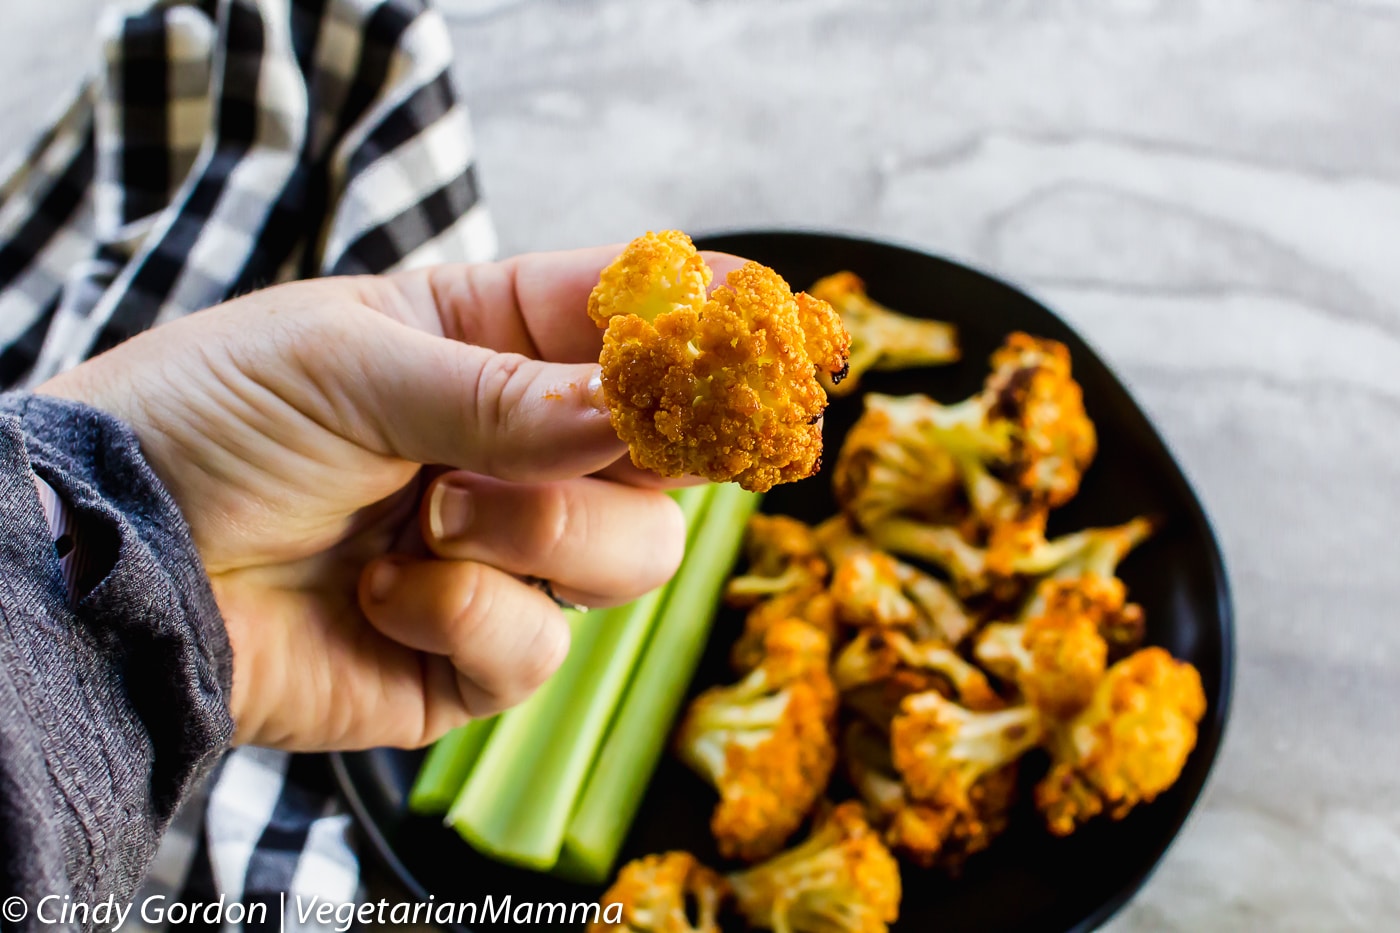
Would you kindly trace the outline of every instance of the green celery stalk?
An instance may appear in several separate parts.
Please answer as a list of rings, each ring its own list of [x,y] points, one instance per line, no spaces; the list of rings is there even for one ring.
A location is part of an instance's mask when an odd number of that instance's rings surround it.
[[[742,543],[745,525],[762,497],[730,484],[717,488],[693,547],[694,557],[686,562],[673,582],[669,597],[567,828],[555,874],[585,883],[603,883],[608,877],[669,736],[670,729],[706,644],[723,588]]]
[[[573,644],[565,664],[535,696],[521,706],[506,713],[448,815],[448,822],[475,848],[502,861],[546,871],[557,861],[568,820],[669,588],[668,584],[625,606],[602,612],[591,612],[575,622]],[[709,487],[692,487],[674,494],[692,530],[711,495]]]
[[[472,721],[446,734],[433,745],[427,754],[409,794],[408,807],[412,812],[425,815],[444,815],[460,791],[496,723],[495,716]]]

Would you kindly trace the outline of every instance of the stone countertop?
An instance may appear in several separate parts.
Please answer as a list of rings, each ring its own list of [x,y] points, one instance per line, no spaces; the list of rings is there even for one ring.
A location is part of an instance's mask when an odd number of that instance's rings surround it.
[[[1233,719],[1204,800],[1146,888],[1111,925],[1112,931],[1384,929],[1400,918],[1400,544],[1391,523],[1400,521],[1400,4],[1391,0],[1119,0],[962,0],[933,4],[847,0],[613,0],[543,3],[442,0],[459,56],[458,78],[473,112],[483,181],[506,252],[623,240],[646,228],[824,227],[900,239],[1017,281],[1068,319],[1113,363],[1177,453],[1215,520],[1235,587],[1239,656]],[[53,0],[8,10],[0,41],[0,156],[13,150],[65,93],[89,49],[94,0]]]

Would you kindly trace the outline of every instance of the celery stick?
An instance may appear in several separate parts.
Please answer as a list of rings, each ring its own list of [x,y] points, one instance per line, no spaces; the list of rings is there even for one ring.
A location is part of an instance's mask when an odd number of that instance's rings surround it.
[[[670,596],[646,648],[565,833],[556,873],[573,880],[599,884],[607,879],[668,738],[671,726],[704,649],[724,584],[741,545],[745,526],[761,497],[729,484],[717,488],[693,547],[693,554],[674,580]]]
[[[470,775],[448,813],[446,822],[476,849],[495,858],[532,867],[548,868],[555,860],[533,853],[523,853],[527,842],[511,835],[514,817],[531,805],[529,770],[547,771],[548,746],[536,747],[534,736],[544,733],[561,718],[563,709],[578,695],[602,633],[610,623],[610,610],[585,613],[567,613],[573,633],[569,657],[551,679],[524,703],[500,715],[498,723]]]
[[[503,861],[543,870],[552,867],[558,856],[567,822],[665,596],[665,586],[625,606],[602,613],[590,613],[575,625],[575,641],[565,665],[533,699],[506,714],[449,814],[449,823],[478,849]],[[709,489],[700,486],[675,493],[691,529],[699,524],[695,517],[709,500]]]
[[[428,752],[408,797],[408,807],[413,812],[425,815],[444,815],[459,793],[495,724],[496,716],[474,720],[446,734]]]

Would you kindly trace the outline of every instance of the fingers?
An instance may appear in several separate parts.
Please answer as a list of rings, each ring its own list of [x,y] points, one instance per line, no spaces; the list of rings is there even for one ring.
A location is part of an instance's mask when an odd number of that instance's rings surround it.
[[[543,594],[499,570],[476,563],[460,561],[418,560],[391,557],[372,562],[361,576],[359,598],[361,609],[374,627],[399,644],[447,659],[455,673],[455,689],[467,716],[486,717],[523,701],[559,667],[568,651],[570,632],[561,610]]]
[[[701,485],[709,481],[705,478],[693,476],[663,477],[652,471],[635,466],[628,457],[623,457],[591,475],[615,482],[644,489],[669,490]]]
[[[570,251],[525,254],[498,263],[450,264],[403,272],[389,277],[398,294],[368,298],[370,303],[432,332],[502,352],[510,352],[557,362],[596,362],[601,346],[601,332],[586,314],[587,299],[603,268],[620,255],[625,243]],[[746,260],[723,253],[701,252],[719,284]]]
[[[296,360],[290,367],[275,355],[253,361],[261,368],[256,380],[332,431],[364,448],[417,463],[446,465],[518,481],[543,481],[587,475],[614,463],[627,449],[612,429],[596,378],[597,364],[557,365],[431,336],[365,308],[352,306],[302,313],[286,325],[300,330]]]
[[[514,574],[549,579],[559,596],[592,607],[619,603],[638,597],[667,581],[679,565],[685,547],[685,523],[677,504],[663,493],[591,478],[533,485],[514,484],[464,472],[441,476],[430,489],[423,512],[423,536],[436,556],[462,561],[480,561]]]

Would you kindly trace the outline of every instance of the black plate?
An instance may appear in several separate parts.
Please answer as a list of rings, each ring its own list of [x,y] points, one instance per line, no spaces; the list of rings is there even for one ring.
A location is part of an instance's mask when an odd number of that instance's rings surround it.
[[[1153,804],[1140,807],[1121,822],[1096,821],[1066,840],[1049,837],[1027,804],[988,851],[972,859],[958,880],[908,867],[899,931],[1058,931],[1094,929],[1121,907],[1149,877],[1196,801],[1217,753],[1228,711],[1233,667],[1232,610],[1222,557],[1201,505],[1159,435],[1110,369],[1066,324],[1026,294],[978,271],[906,248],[842,236],[783,232],[730,234],[705,238],[702,247],[726,251],[770,264],[798,288],[839,269],[851,269],[867,281],[872,297],[905,312],[956,321],[960,329],[965,359],[953,367],[867,376],[861,387],[894,394],[923,392],[948,402],[974,393],[985,376],[988,356],[1010,330],[1021,330],[1066,342],[1101,444],[1077,498],[1054,514],[1051,531],[1118,522],[1146,513],[1166,518],[1166,527],[1125,561],[1121,575],[1147,614],[1148,640],[1193,663],[1202,675],[1209,705],[1194,752],[1177,784]],[[499,865],[478,855],[436,821],[405,814],[404,801],[422,753],[376,750],[335,756],[335,771],[371,849],[416,897],[458,901],[513,894],[516,902],[595,899],[602,891]],[[710,864],[720,864],[706,828],[714,794],[683,767],[668,757],[655,776],[622,858],[674,848],[688,849]],[[828,474],[776,489],[766,497],[763,509],[815,522],[835,512]],[[692,689],[732,679],[724,657],[741,621],[735,613],[722,613]],[[833,401],[826,418],[826,447],[834,454],[861,407],[859,396]]]

